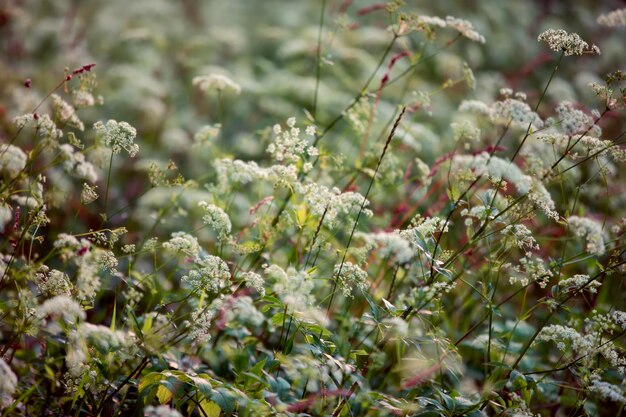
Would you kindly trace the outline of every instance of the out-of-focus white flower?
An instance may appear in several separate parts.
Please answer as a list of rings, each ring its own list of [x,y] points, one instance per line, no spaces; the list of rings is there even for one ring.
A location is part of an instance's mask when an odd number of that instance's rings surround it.
[[[605,253],[605,246],[602,227],[602,224],[589,218],[574,216],[570,216],[567,220],[570,229],[576,236],[585,238],[587,243],[587,249],[591,254],[601,255]]]
[[[15,392],[17,385],[18,380],[15,374],[9,366],[4,360],[0,359],[0,407],[3,408],[8,407],[12,404],[13,400],[13,396]]]
[[[0,144],[0,171],[3,171],[12,176],[15,176],[25,168],[27,160],[26,154],[18,147],[6,144]]]
[[[228,77],[224,75],[220,74],[210,74],[206,75],[194,77],[192,81],[193,85],[198,87],[202,91],[206,92],[212,90],[222,91],[228,89],[232,91],[236,94],[239,94],[241,91],[241,86]]]
[[[626,8],[620,8],[622,9],[617,9],[605,14],[600,15],[597,19],[597,22],[601,25],[609,27],[615,27],[626,26]]]

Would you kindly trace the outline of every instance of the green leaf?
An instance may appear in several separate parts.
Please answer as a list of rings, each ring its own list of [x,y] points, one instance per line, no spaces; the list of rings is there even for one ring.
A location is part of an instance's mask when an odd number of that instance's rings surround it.
[[[267,358],[264,358],[256,363],[249,371],[251,373],[255,375],[260,376],[263,374],[263,371]]]
[[[140,393],[150,386],[155,385],[165,377],[160,373],[156,372],[153,372],[142,377],[138,387],[139,393]]]
[[[209,381],[206,379],[202,377],[198,376],[190,376],[190,377],[193,382],[195,386],[205,397],[210,398],[210,397],[212,393],[212,387]]]
[[[221,412],[221,409],[217,403],[205,399],[201,401],[199,405],[206,415],[208,417],[219,417]],[[201,413],[202,417],[203,416],[205,415]]]
[[[173,393],[165,386],[164,385],[160,385],[158,386],[156,395],[158,399],[160,404],[165,404],[169,402],[170,402],[173,397]]]
[[[235,398],[226,390],[222,388],[218,388],[212,391],[211,400],[213,400],[226,414],[230,414],[234,411],[235,407]]]
[[[375,321],[380,322],[380,310],[367,291],[362,291],[362,293],[368,304],[369,304],[372,315],[375,320]]]

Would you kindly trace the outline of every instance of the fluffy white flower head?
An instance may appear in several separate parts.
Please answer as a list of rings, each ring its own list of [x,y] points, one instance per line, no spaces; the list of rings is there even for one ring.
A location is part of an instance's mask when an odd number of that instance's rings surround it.
[[[110,120],[105,124],[99,121],[94,124],[94,128],[98,134],[102,136],[104,141],[104,145],[112,149],[113,153],[118,154],[120,153],[122,149],[128,152],[131,157],[133,157],[139,152],[139,146],[134,143],[137,134],[136,129],[126,122],[118,122],[114,120]]]

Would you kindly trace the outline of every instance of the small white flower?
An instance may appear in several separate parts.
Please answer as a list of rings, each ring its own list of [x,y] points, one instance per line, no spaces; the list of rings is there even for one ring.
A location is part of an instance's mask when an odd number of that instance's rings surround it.
[[[230,278],[230,272],[226,263],[219,257],[205,254],[194,259],[193,268],[186,275],[182,277],[182,281],[188,285],[194,291],[205,291],[211,293],[217,293],[228,285]]]
[[[599,54],[600,52],[596,45],[592,45],[590,48],[588,43],[583,40],[577,33],[568,33],[564,30],[560,30],[548,29],[540,34],[538,37],[538,41],[543,41],[547,43],[552,50],[558,52],[563,51],[566,56],[575,55],[581,55],[584,53],[590,53]]]
[[[353,297],[353,290],[357,288],[363,291],[367,290],[368,286],[368,274],[357,265],[355,265],[350,262],[343,262],[343,264],[338,264],[334,266],[333,274],[337,280],[339,287],[345,297]]]
[[[261,296],[265,296],[265,282],[262,276],[252,271],[247,272],[243,272],[239,274],[239,278],[241,278],[245,283],[246,287],[252,288],[258,292]]]
[[[199,255],[200,249],[199,243],[195,237],[191,235],[184,232],[174,232],[168,242],[163,243],[163,248],[176,252],[180,252],[190,257],[195,258]]]
[[[93,187],[86,183],[83,183],[83,186],[81,194],[81,202],[83,205],[87,205],[95,201],[99,197],[96,190],[98,186],[93,186]]]
[[[220,241],[228,241],[231,232],[232,226],[229,216],[220,208],[212,204],[210,204],[204,201],[202,201],[197,204],[207,213],[202,218],[203,222],[211,227],[215,230]]]
[[[241,91],[241,86],[226,76],[221,74],[211,74],[207,75],[194,77],[192,81],[193,85],[198,87],[202,91],[207,92],[211,90],[224,91],[222,90],[228,89],[232,91],[236,94],[239,94]]]
[[[104,141],[104,145],[112,149],[113,153],[118,154],[120,153],[122,149],[126,150],[132,158],[139,152],[139,146],[134,143],[137,133],[136,129],[126,122],[118,122],[114,120],[108,120],[106,125],[101,122],[97,122],[94,124],[94,128],[98,134],[102,136]]]

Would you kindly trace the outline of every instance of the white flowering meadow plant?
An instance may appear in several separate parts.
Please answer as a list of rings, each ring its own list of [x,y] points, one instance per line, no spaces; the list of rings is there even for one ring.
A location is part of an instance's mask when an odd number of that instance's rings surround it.
[[[0,415],[5,416],[147,417],[294,416],[619,416],[626,406],[626,300],[623,296],[626,267],[626,116],[626,77],[623,45],[626,9],[610,9],[601,4],[486,0],[470,6],[460,2],[281,1],[184,1],[152,0],[92,2],[23,0],[0,5],[0,238]]]

